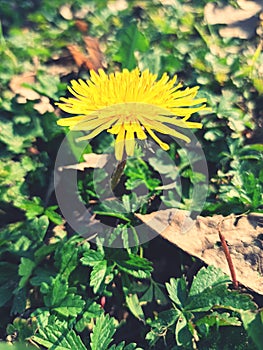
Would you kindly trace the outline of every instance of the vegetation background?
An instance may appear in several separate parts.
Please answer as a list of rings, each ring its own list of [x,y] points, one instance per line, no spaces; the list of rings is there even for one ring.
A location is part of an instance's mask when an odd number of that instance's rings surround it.
[[[149,349],[263,349],[263,329],[262,296],[245,287],[233,290],[229,276],[213,265],[207,266],[181,249],[159,237],[140,247],[128,248],[126,233],[128,227],[133,227],[135,210],[140,200],[132,191],[142,185],[148,191],[138,212],[142,215],[157,210],[160,199],[169,208],[188,209],[197,174],[193,174],[180,148],[171,141],[170,156],[178,167],[184,187],[180,202],[171,190],[164,195],[158,188],[160,181],[159,173],[172,181],[174,175],[158,156],[153,164],[128,162],[117,191],[123,205],[130,208],[130,215],[119,217],[112,207],[96,205],[93,210],[101,220],[111,219],[116,235],[122,235],[126,249],[112,249],[90,243],[71,230],[61,215],[53,190],[53,173],[56,154],[67,130],[57,126],[56,121],[62,115],[53,104],[66,94],[66,87],[70,80],[78,78],[89,79],[89,70],[102,67],[111,72],[124,68],[148,69],[160,77],[164,71],[172,76],[176,73],[185,86],[201,85],[199,96],[205,96],[212,111],[202,116],[203,129],[195,133],[202,145],[209,168],[209,192],[202,215],[256,213],[262,213],[263,172],[262,143],[263,100],[262,7],[259,1],[208,1],[156,0],[152,1],[64,0],[0,0],[1,27],[0,32],[0,110],[0,190],[0,253],[1,257],[0,268],[0,349],[25,349],[29,347],[44,349],[110,350]],[[91,168],[79,172],[78,182],[80,195],[85,203],[96,202],[99,198],[94,188],[106,177],[102,168],[94,184]],[[103,153],[107,144],[113,145],[113,138],[105,133],[97,137],[85,152]],[[259,255],[252,255],[256,262],[262,255],[262,234],[254,243],[259,249]],[[221,13],[213,17],[213,5],[219,5]],[[78,153],[73,139],[71,143],[72,152]],[[245,2],[251,7],[241,10]]]

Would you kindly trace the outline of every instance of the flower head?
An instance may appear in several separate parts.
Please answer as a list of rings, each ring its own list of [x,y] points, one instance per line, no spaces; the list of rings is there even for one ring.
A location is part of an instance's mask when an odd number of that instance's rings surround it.
[[[85,140],[92,139],[104,130],[117,136],[115,143],[115,157],[121,161],[125,149],[127,156],[133,156],[135,146],[135,138],[146,139],[148,134],[165,150],[169,150],[169,145],[161,141],[155,133],[167,134],[186,141],[190,142],[189,138],[180,132],[182,128],[202,128],[202,123],[188,121],[192,114],[201,110],[206,109],[205,98],[194,99],[199,87],[181,89],[183,84],[179,83],[175,86],[176,76],[170,79],[166,73],[157,82],[157,75],[153,74],[146,70],[141,73],[138,68],[131,71],[125,69],[121,72],[112,73],[108,75],[101,69],[97,72],[91,71],[89,80],[85,82],[81,79],[71,81],[71,87],[67,87],[75,98],[61,98],[61,102],[56,104],[64,111],[78,116],[58,120],[58,124],[62,126],[69,126],[71,130],[78,130],[89,131],[87,135],[77,140]]]

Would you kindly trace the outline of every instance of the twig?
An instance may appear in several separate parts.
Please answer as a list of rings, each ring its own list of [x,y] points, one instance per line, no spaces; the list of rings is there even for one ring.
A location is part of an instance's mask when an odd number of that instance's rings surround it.
[[[119,162],[115,171],[112,176],[111,183],[111,187],[113,191],[117,185],[118,184],[121,177],[126,164],[126,159],[125,159],[120,162]]]
[[[219,236],[223,249],[229,268],[232,280],[233,285],[235,289],[238,289],[238,283],[233,263],[228,247],[224,236],[221,231],[221,227],[223,220],[218,224],[218,230]]]

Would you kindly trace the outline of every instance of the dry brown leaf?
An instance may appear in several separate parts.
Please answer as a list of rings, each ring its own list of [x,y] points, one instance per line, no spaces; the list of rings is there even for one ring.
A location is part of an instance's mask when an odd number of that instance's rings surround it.
[[[72,56],[77,66],[80,67],[84,65],[87,59],[86,55],[80,50],[79,46],[70,44],[71,45],[67,45],[67,48]]]
[[[36,100],[40,98],[40,95],[36,92],[30,88],[28,87],[23,86],[23,84],[28,84],[30,85],[35,83],[35,73],[33,72],[28,72],[20,75],[14,76],[11,80],[9,84],[10,89],[16,94],[21,96],[25,98],[27,100]]]
[[[239,0],[238,4],[241,8],[235,8],[230,5],[220,7],[215,3],[209,3],[205,6],[204,11],[204,15],[207,22],[212,25],[215,24],[227,24],[228,26],[219,30],[220,35],[223,37],[237,37],[243,39],[248,39],[255,35],[258,22],[257,18],[255,16],[261,11],[263,11],[263,4],[262,0],[249,1],[243,0]]]
[[[87,67],[87,68],[95,70],[97,70],[104,67],[104,57],[102,52],[101,51],[98,39],[90,36],[87,36],[83,38],[86,45],[86,49],[88,52],[89,56],[88,56],[90,63],[92,67],[91,68]]]
[[[59,10],[60,15],[64,18],[64,19],[69,20],[73,19],[73,14],[71,9],[71,5],[67,4],[65,4],[61,6]]]
[[[236,272],[238,281],[245,286],[250,288],[258,293],[263,294],[263,229],[260,224],[257,216],[248,215],[237,218],[233,215],[225,217],[221,215],[215,215],[211,217],[206,217],[198,216],[196,220],[191,219],[187,211],[172,209],[166,209],[146,215],[136,214],[139,219],[146,224],[153,230],[169,241],[189,254],[197,257],[209,265],[213,265],[222,269],[225,273],[229,275],[229,269],[222,247],[217,243],[220,243],[218,228],[219,223],[221,223],[221,231],[227,242]]]
[[[27,100],[31,100],[33,101],[38,100],[40,101],[34,104],[34,109],[38,111],[41,115],[47,112],[52,112],[54,111],[54,107],[50,104],[50,101],[48,97],[44,96],[42,96],[29,87],[26,87],[22,85],[25,84],[31,85],[35,84],[35,73],[31,72],[27,72],[20,75],[14,76],[11,80],[9,85],[11,90],[17,95],[18,95],[17,100],[17,102],[23,104],[27,102]]]
[[[83,38],[83,39],[85,43],[88,54],[82,52],[80,47],[76,45],[68,45],[67,47],[71,54],[77,66],[80,67],[84,66],[85,68],[89,70],[93,70],[97,71],[100,67],[101,68],[105,67],[104,62],[104,57],[100,49],[99,43],[98,39],[88,36],[87,36]]]
[[[78,19],[76,20],[75,21],[75,25],[78,29],[80,32],[85,33],[88,31],[88,23],[85,21]]]
[[[40,102],[39,102],[34,105],[34,109],[38,111],[41,115],[46,114],[44,113],[48,112],[50,113],[54,111],[54,107],[50,104],[50,99],[46,96],[41,96],[40,98]]]
[[[75,164],[71,165],[64,166],[59,168],[58,170],[61,171],[64,169],[73,169],[83,171],[87,168],[103,168],[109,160],[111,156],[110,154],[102,154],[91,153],[87,154],[84,154],[83,157],[85,161],[85,162]]]

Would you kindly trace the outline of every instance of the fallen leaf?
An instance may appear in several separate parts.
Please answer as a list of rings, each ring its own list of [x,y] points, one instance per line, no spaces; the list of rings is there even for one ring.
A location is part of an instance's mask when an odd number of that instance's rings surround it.
[[[84,154],[83,157],[84,158],[85,162],[69,165],[58,168],[59,171],[62,171],[64,169],[73,169],[83,171],[87,168],[104,168],[104,167],[109,160],[111,156],[110,154],[102,154],[90,153],[88,154]]]
[[[215,24],[224,24],[229,25],[224,28],[219,29],[219,34],[223,37],[237,37],[243,39],[248,39],[252,37],[256,34],[256,30],[258,22],[257,16],[263,9],[263,5],[262,0],[253,1],[239,0],[238,4],[240,8],[235,8],[231,5],[227,5],[220,7],[215,3],[207,3],[204,9],[204,16],[208,24],[214,25]]]
[[[34,109],[38,111],[41,115],[46,114],[44,113],[48,112],[50,113],[54,111],[54,107],[50,104],[50,99],[46,96],[41,96],[40,98],[40,102],[39,102],[34,105]]]
[[[40,95],[29,87],[22,86],[25,84],[31,85],[35,83],[35,73],[33,72],[28,72],[20,75],[17,75],[12,78],[9,84],[10,89],[16,94],[21,96],[25,98],[27,100],[36,100],[40,98]]]
[[[172,209],[167,209],[145,215],[137,214],[135,215],[150,228],[175,245],[191,255],[197,257],[209,265],[213,265],[221,269],[227,274],[229,274],[229,268],[222,248],[220,242],[218,228],[219,223],[221,223],[221,232],[225,236],[237,275],[237,280],[242,284],[260,294],[263,294],[263,229],[262,227],[263,215],[259,216],[251,214],[237,218],[233,215],[225,217],[221,215],[215,215],[211,217],[206,217],[198,216],[196,220],[191,219],[187,211]]]
[[[80,67],[87,64],[86,63],[87,58],[86,56],[77,45],[69,44],[71,45],[67,45],[67,48],[72,56],[73,59],[78,67]]]
[[[88,31],[88,26],[87,22],[79,19],[77,20],[75,20],[75,26],[77,27],[80,32],[85,33]]]
[[[34,109],[38,111],[41,115],[47,112],[54,112],[54,107],[50,103],[49,97],[42,96],[38,93],[29,87],[23,85],[25,84],[34,85],[36,81],[34,72],[28,72],[20,75],[14,76],[11,80],[9,86],[12,91],[17,95],[17,103],[23,104],[27,102],[28,99],[33,101],[38,100],[40,101],[34,104]]]
[[[71,9],[71,5],[67,4],[65,4],[61,6],[59,10],[60,15],[64,18],[64,19],[69,20],[73,19],[73,14]]]
[[[83,53],[80,47],[76,45],[71,44],[67,46],[67,47],[73,58],[77,66],[80,67],[84,66],[85,68],[89,70],[93,70],[97,71],[100,67],[101,68],[105,67],[104,56],[100,48],[99,42],[97,38],[87,36],[82,39],[84,40],[87,53]]]
[[[97,69],[105,67],[104,58],[103,54],[101,51],[98,39],[90,36],[87,36],[83,38],[86,45],[86,51],[87,49],[89,55],[88,57],[91,62],[92,66],[93,67],[89,69],[99,70]]]
[[[117,0],[113,2],[108,2],[107,7],[112,11],[122,11],[128,8],[128,6],[129,6],[127,1],[125,0]]]

